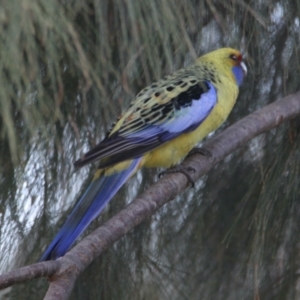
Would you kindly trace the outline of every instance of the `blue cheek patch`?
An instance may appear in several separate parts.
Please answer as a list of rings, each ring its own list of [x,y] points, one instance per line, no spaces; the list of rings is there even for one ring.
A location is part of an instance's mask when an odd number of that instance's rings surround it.
[[[244,75],[243,70],[241,66],[234,66],[232,69],[234,75],[238,85],[239,87],[242,83],[244,78]]]

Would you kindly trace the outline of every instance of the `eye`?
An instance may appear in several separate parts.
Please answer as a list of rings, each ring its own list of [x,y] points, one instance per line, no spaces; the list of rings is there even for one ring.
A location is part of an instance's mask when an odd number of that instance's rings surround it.
[[[238,61],[238,57],[236,55],[232,54],[229,56],[232,60],[237,61]]]

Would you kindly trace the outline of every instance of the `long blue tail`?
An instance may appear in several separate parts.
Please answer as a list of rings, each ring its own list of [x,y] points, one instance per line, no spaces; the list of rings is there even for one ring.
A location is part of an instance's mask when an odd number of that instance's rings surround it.
[[[61,229],[55,237],[42,256],[40,261],[55,259],[65,254],[75,241],[85,229],[100,213],[111,199],[123,185],[136,169],[141,159],[141,157],[133,160],[131,164],[127,169],[113,175],[100,177],[92,182],[84,194],[79,201]]]

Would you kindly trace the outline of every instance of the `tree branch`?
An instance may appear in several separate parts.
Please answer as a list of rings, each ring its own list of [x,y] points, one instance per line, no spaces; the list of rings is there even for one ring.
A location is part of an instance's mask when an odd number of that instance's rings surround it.
[[[43,277],[47,277],[51,276],[60,269],[60,263],[57,259],[56,261],[52,261],[50,265],[48,262],[43,262],[34,264],[13,270],[0,276],[0,289],[3,289],[7,287],[33,279]]]
[[[63,257],[55,261],[44,262],[21,268],[0,276],[0,289],[30,279],[45,276],[50,277],[50,285],[45,298],[47,300],[68,298],[79,275],[91,262],[105,250],[122,237],[130,230],[147,218],[152,215],[162,206],[173,199],[187,187],[188,182],[186,176],[180,173],[175,173],[167,175],[150,187],[135,200],[91,234],[85,238]],[[196,180],[206,173],[218,163],[239,147],[246,144],[250,140],[256,136],[273,128],[299,115],[300,115],[300,92],[298,92],[266,106],[237,122],[207,142],[204,147],[212,153],[212,157],[208,158],[197,154],[189,157],[182,163],[185,167],[191,166],[195,169],[195,173],[191,173],[192,178]]]

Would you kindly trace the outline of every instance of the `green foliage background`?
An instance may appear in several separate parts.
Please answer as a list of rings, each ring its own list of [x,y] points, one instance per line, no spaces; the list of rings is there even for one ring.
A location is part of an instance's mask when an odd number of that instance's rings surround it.
[[[279,1],[149,0],[53,1],[34,0],[2,1],[0,8],[0,158],[0,248],[2,255],[0,266],[2,271],[37,261],[42,252],[64,221],[75,200],[88,182],[95,166],[75,173],[72,162],[83,152],[100,140],[113,120],[140,89],[167,74],[192,62],[195,57],[219,47],[230,46],[239,49],[245,54],[249,71],[237,104],[223,128],[262,106],[300,89],[299,78],[300,11],[298,1]],[[299,293],[299,168],[299,118],[252,140],[247,146],[233,154],[197,183],[196,188],[185,192],[117,243],[89,267],[77,283],[71,299],[299,299]],[[97,221],[91,225],[89,231],[117,212],[140,191],[156,180],[156,170],[141,172],[123,189]],[[47,287],[46,280],[37,280],[14,287],[3,294],[6,299],[42,299]]]

